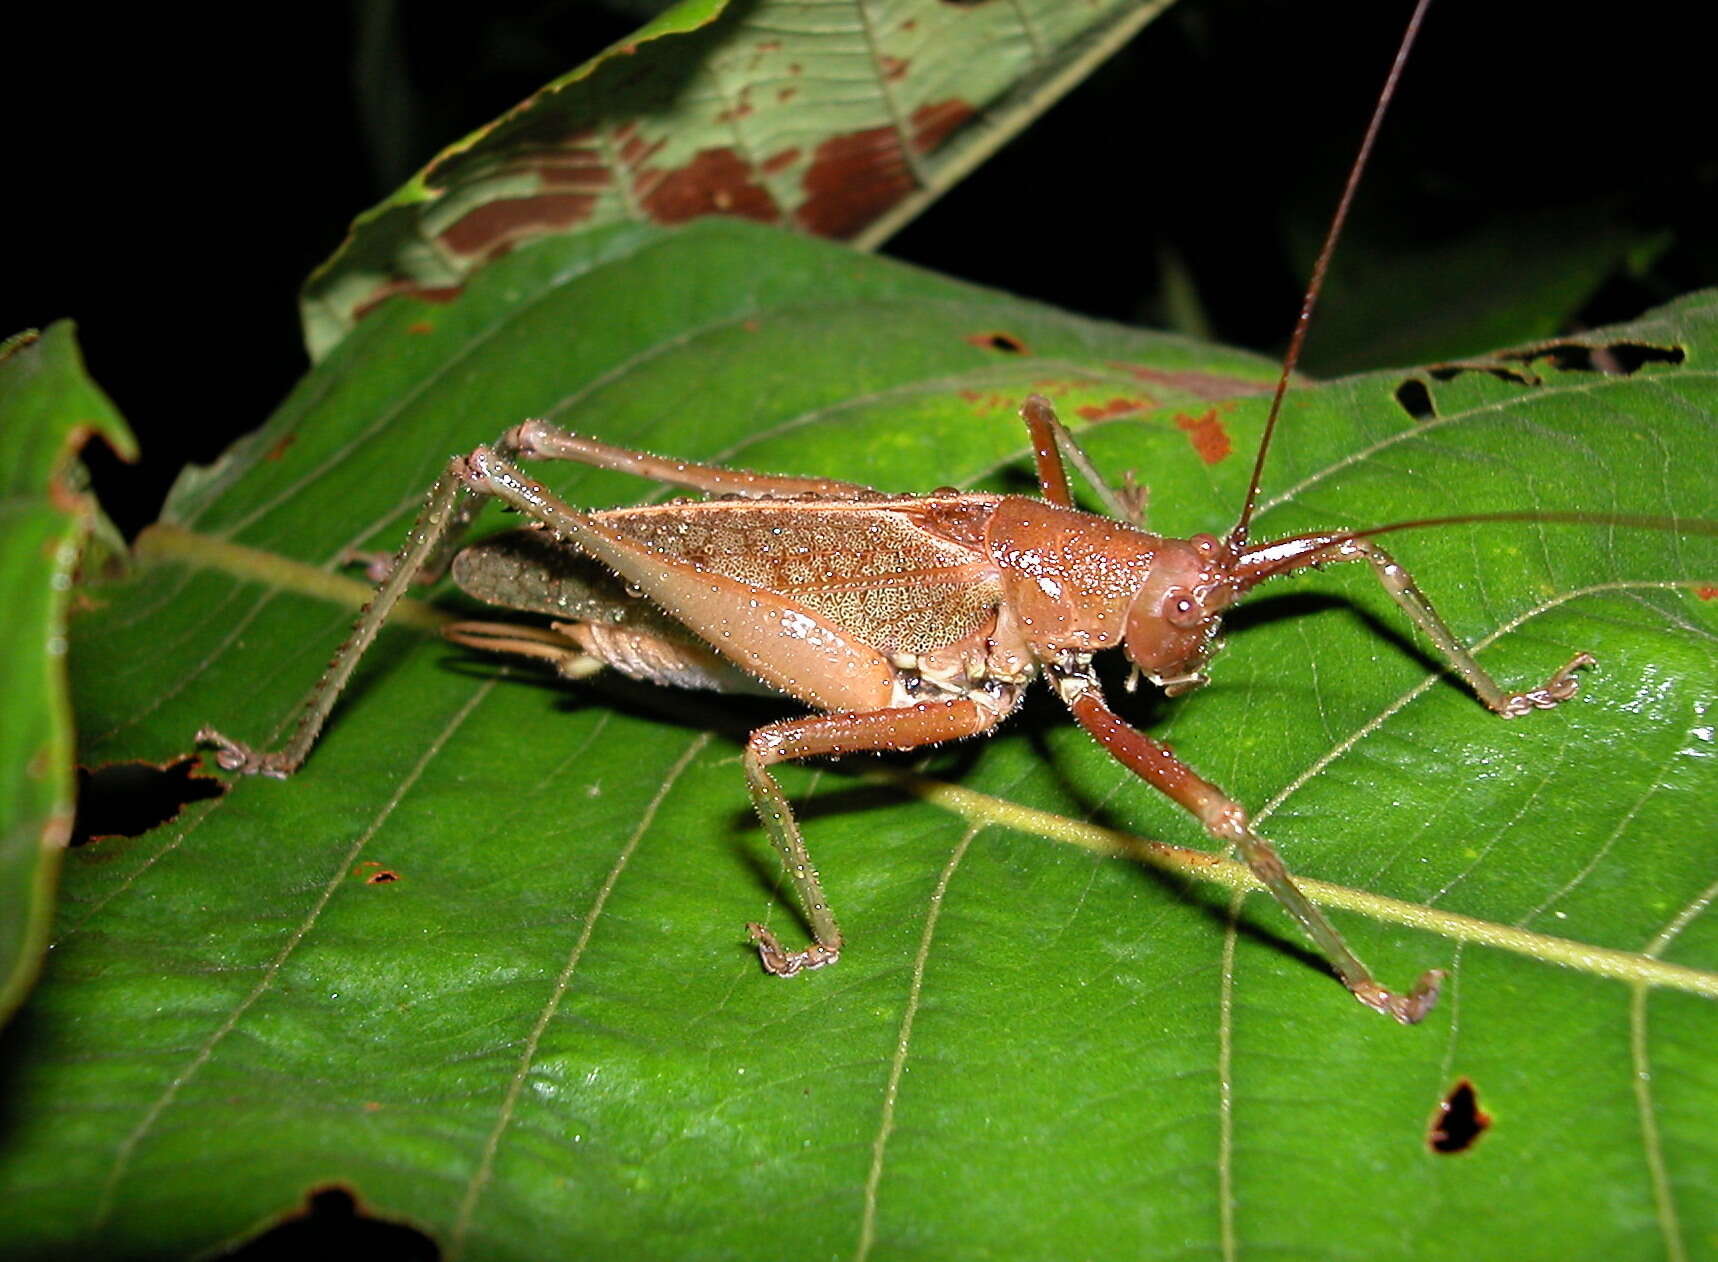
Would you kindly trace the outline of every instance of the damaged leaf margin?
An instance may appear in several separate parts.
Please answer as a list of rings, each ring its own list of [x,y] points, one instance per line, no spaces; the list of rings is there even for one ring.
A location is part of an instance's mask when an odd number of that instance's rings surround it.
[[[342,245],[307,279],[300,304],[306,346],[319,360],[378,305],[403,293],[434,304],[453,301],[473,273],[526,244],[550,236],[579,236],[621,223],[676,225],[709,215],[738,217],[874,248],[1021,130],[1167,7],[1169,0],[1103,0],[1075,7],[1045,0],[986,6],[907,0],[879,9],[850,1],[821,5],[815,17],[786,0],[683,0],[639,30],[443,150],[392,195],[354,220]]]
[[[33,981],[43,950],[61,853],[71,834],[75,793],[71,712],[67,693],[65,624],[76,570],[119,556],[124,546],[87,489],[77,452],[96,435],[124,460],[136,458],[136,442],[108,398],[88,379],[71,322],[61,321],[41,333],[23,333],[0,346],[0,605],[7,613],[0,625],[0,694],[6,698],[6,722],[0,726],[0,881],[0,1018],[11,1013]]]

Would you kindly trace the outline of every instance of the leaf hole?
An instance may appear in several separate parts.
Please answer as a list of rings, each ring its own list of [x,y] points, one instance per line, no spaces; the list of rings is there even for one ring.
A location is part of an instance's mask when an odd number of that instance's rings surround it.
[[[1425,382],[1417,378],[1410,378],[1403,381],[1396,389],[1395,396],[1396,401],[1408,415],[1418,421],[1423,421],[1434,418],[1436,414],[1434,402],[1429,388]]]
[[[1468,1079],[1462,1077],[1452,1088],[1440,1104],[1429,1131],[1427,1141],[1433,1152],[1443,1155],[1454,1155],[1467,1151],[1491,1125],[1492,1119],[1478,1106],[1476,1090]]]
[[[354,1195],[344,1187],[330,1185],[311,1191],[302,1210],[220,1258],[227,1262],[283,1262],[322,1255],[381,1258],[397,1262],[434,1262],[441,1254],[429,1236],[404,1224],[371,1217],[362,1211]]]
[[[1617,376],[1629,376],[1650,365],[1662,364],[1676,366],[1685,362],[1685,352],[1679,347],[1660,347],[1637,342],[1619,341],[1597,345],[1572,342],[1558,342],[1504,354],[1499,358],[1534,365],[1541,365],[1555,371],[1596,373]]]
[[[403,878],[396,870],[388,868],[373,860],[365,860],[358,865],[355,874],[361,875],[366,883],[374,885],[397,882]]]
[[[1006,354],[1016,355],[1029,353],[1027,345],[1021,338],[1004,331],[994,330],[970,334],[964,340],[981,349],[991,350]]]
[[[70,844],[75,847],[109,838],[138,836],[175,819],[187,804],[220,796],[227,786],[214,778],[197,773],[200,763],[195,757],[185,757],[163,767],[141,762],[114,763],[92,769],[78,767],[76,815]]]

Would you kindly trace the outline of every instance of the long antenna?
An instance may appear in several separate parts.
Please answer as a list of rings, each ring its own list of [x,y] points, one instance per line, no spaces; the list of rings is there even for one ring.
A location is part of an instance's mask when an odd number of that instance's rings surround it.
[[[1313,269],[1311,277],[1278,378],[1240,517],[1228,537],[1229,546],[1237,551],[1245,547],[1266,459],[1288,385],[1301,354],[1307,332],[1330,263],[1367,163],[1430,0],[1417,0],[1357,155]]]

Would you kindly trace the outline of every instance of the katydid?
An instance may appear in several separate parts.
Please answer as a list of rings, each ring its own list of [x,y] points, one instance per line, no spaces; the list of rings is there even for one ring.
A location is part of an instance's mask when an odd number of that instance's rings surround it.
[[[448,569],[473,596],[553,618],[548,628],[459,623],[448,632],[457,642],[546,659],[571,676],[600,665],[665,685],[729,690],[760,687],[804,701],[818,713],[769,723],[750,734],[742,760],[753,806],[792,878],[814,941],[792,951],[761,925],[748,927],[766,971],[783,977],[836,962],[844,941],[787,798],[770,769],[779,762],[862,751],[909,750],[990,732],[1019,706],[1029,681],[1042,674],[1081,726],[1132,771],[1196,816],[1215,840],[1238,850],[1259,880],[1307,932],[1357,1000],[1404,1023],[1418,1022],[1435,1002],[1442,974],[1432,970],[1398,993],[1380,985],[1290,875],[1242,805],[1109,707],[1092,664],[1095,653],[1119,647],[1141,675],[1173,696],[1201,685],[1224,613],[1261,581],[1310,566],[1361,561],[1490,711],[1506,719],[1556,705],[1576,692],[1575,672],[1594,660],[1578,652],[1538,685],[1515,691],[1495,682],[1454,635],[1408,573],[1371,538],[1385,529],[1321,531],[1254,545],[1248,536],[1270,439],[1339,230],[1426,4],[1421,1],[1410,23],[1325,242],[1280,376],[1240,516],[1225,536],[1160,537],[1135,520],[1138,496],[1104,487],[1045,397],[1029,396],[1021,408],[1035,454],[1040,497],[977,493],[890,494],[840,480],[749,473],[625,450],[532,419],[449,463],[374,597],[308,702],[294,737],[278,752],[261,753],[207,728],[200,734],[226,769],[285,777],[301,766],[354,667],[410,583]],[[709,500],[590,512],[568,505],[521,470],[522,460],[572,460],[710,494]],[[454,555],[462,530],[488,498],[526,514],[534,525]],[[1075,508],[1064,461],[1091,480],[1119,520]]]

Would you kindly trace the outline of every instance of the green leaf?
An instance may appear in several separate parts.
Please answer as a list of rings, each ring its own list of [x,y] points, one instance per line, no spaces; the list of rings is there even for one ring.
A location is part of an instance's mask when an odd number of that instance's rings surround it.
[[[103,524],[92,498],[83,493],[76,452],[97,433],[126,459],[135,456],[134,441],[108,400],[87,378],[70,323],[61,322],[41,334],[25,334],[0,345],[0,607],[0,691],[7,719],[0,727],[0,773],[7,787],[0,795],[0,1020],[12,1012],[34,976],[45,943],[61,852],[70,837],[75,792],[71,722],[65,679],[65,620],[74,574],[87,533]]]
[[[13,1123],[0,1157],[0,1232],[14,1250],[108,1256],[205,1251],[242,1237],[331,1181],[429,1233],[449,1257],[1051,1257],[1243,1252],[1442,1256],[1455,1223],[1467,1258],[1690,1256],[1718,1234],[1711,1128],[1718,940],[1711,921],[1718,546],[1711,531],[1517,523],[1421,530],[1386,540],[1482,662],[1510,686],[1532,685],[1579,648],[1599,656],[1574,702],[1502,723],[1429,660],[1368,574],[1344,566],[1268,588],[1234,617],[1210,687],[1174,702],[1134,698],[1134,717],[1255,810],[1293,869],[1320,881],[1345,933],[1389,985],[1434,965],[1451,971],[1447,998],[1422,1026],[1405,1030],[1354,1005],[1268,899],[1230,900],[1231,866],[1167,873],[1041,837],[1109,847],[1086,823],[1204,848],[1199,826],[1121,772],[1042,695],[996,737],[931,753],[916,791],[878,783],[866,759],[784,771],[850,946],[837,967],[782,983],[761,975],[741,929],[748,918],[803,932],[747,804],[736,756],[745,731],[791,708],[605,681],[569,686],[400,627],[385,633],[304,770],[290,781],[246,780],[144,837],[83,847],[70,867],[51,965],[0,1056]],[[528,414],[673,456],[919,488],[944,484],[1030,491],[1030,456],[1014,410],[1028,390],[1050,393],[1112,479],[1130,467],[1151,487],[1153,526],[1175,534],[1227,528],[1239,505],[1273,367],[1243,355],[1087,321],[818,242],[723,220],[672,233],[637,225],[522,249],[477,275],[453,303],[391,302],[334,350],[259,434],[181,485],[142,549],[158,560],[75,628],[79,729],[88,761],[182,755],[199,725],[277,742],[352,614],[326,593],[347,550],[393,547],[444,461]],[[1377,373],[1291,393],[1256,534],[1477,511],[1544,510],[1711,519],[1718,295],[1706,294],[1560,349],[1449,378]],[[1434,1154],[1426,1139],[1437,1104],[1465,1077],[1492,1124],[1462,1155]],[[617,474],[567,466],[545,474],[573,503],[610,506],[662,493]],[[1638,372],[1614,377],[1568,367],[1596,345]]]
[[[384,298],[404,292],[445,299],[488,262],[542,236],[590,232],[621,223],[680,224],[702,215],[733,215],[872,246],[886,238],[1026,125],[1169,4],[1167,0],[1105,0],[1073,6],[1050,0],[998,4],[897,0],[885,5],[848,0],[809,6],[794,0],[763,0],[730,6],[717,0],[686,0],[586,64],[547,85],[505,115],[449,146],[387,200],[359,217],[341,248],[309,279],[302,302],[307,344],[318,359]]]

